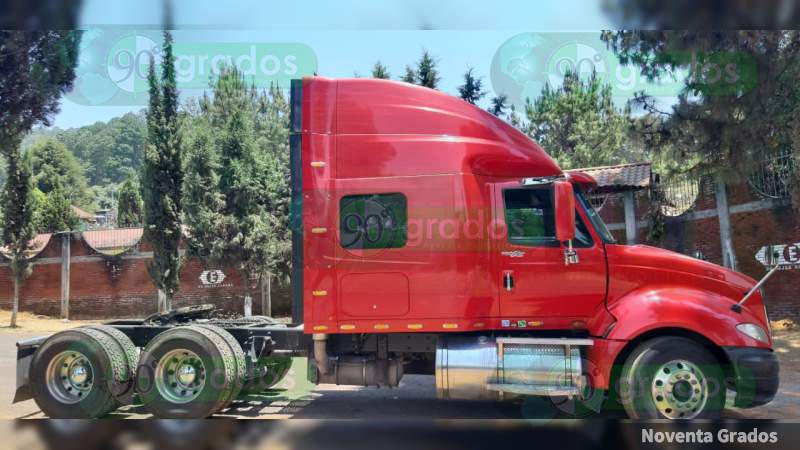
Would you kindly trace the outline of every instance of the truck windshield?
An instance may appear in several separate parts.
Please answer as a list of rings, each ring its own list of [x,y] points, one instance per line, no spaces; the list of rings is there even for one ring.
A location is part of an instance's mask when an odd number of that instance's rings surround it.
[[[607,244],[614,244],[617,242],[606,226],[604,222],[596,210],[591,205],[585,197],[584,193],[578,189],[576,191],[576,196],[583,209],[585,210],[590,221],[603,242]]]

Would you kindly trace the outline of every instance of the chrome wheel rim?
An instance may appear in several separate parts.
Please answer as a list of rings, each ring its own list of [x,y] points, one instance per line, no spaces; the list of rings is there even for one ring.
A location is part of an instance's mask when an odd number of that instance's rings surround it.
[[[708,383],[702,371],[694,364],[685,360],[673,360],[660,366],[656,372],[652,383],[651,392],[653,401],[660,414],[669,419],[692,419],[701,413],[708,400]]]
[[[189,350],[183,349],[175,349],[162,356],[158,362],[155,373],[155,383],[158,391],[162,397],[173,403],[187,403],[197,398],[200,394],[205,384],[206,376],[206,370],[204,364],[197,354]]]
[[[46,387],[51,396],[61,403],[68,404],[78,403],[89,394],[93,385],[93,367],[85,355],[76,351],[64,351],[55,356],[48,365],[46,373]]]

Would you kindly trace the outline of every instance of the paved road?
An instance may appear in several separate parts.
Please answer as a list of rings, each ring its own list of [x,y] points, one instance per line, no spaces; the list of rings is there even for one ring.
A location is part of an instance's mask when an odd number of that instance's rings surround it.
[[[298,357],[288,377],[278,389],[262,395],[254,395],[241,399],[219,415],[228,417],[272,419],[294,418],[361,419],[470,419],[474,418],[495,419],[546,419],[564,416],[562,409],[569,409],[570,405],[555,405],[548,399],[536,398],[514,403],[455,401],[436,400],[434,380],[432,376],[405,376],[399,389],[386,389],[328,386],[319,388],[308,384],[305,378],[305,360]],[[764,407],[744,411],[728,409],[725,416],[737,418],[773,418],[800,419],[800,333],[793,338],[777,342],[782,362],[782,378],[781,391],[775,401]],[[15,383],[15,341],[34,336],[16,333],[0,332],[0,379],[5,381],[0,388],[0,418],[26,418],[43,417],[33,400],[11,405]],[[121,418],[141,418],[150,416],[139,406],[129,406],[118,411],[113,416]],[[616,413],[603,413],[614,418]]]

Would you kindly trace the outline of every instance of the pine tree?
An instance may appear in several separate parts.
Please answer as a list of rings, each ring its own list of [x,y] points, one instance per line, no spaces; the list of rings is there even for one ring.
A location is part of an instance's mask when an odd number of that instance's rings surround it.
[[[436,89],[440,80],[439,74],[436,68],[437,61],[431,56],[427,50],[424,50],[421,58],[418,64],[416,72],[417,83],[421,86],[427,87],[432,89]]]
[[[41,233],[53,233],[76,230],[79,226],[79,220],[72,207],[60,183],[56,180],[51,191],[45,195],[43,202],[38,207],[35,214],[36,218],[35,222],[37,231]]]
[[[489,107],[488,111],[494,115],[501,118],[505,115],[508,108],[508,96],[504,94],[500,94],[492,98],[490,107]]]
[[[289,156],[289,127],[290,106],[281,89],[274,86],[270,93],[267,114],[263,117],[257,117],[257,123],[267,123],[267,129],[259,132],[264,138],[264,144],[258,145],[266,150],[266,189],[268,210],[271,216],[273,228],[268,253],[263,265],[269,275],[278,275],[283,282],[289,282],[291,254],[290,202],[291,198]]]
[[[225,67],[212,85],[213,99],[204,99],[201,103],[202,115],[197,120],[188,143],[185,197],[185,218],[189,229],[189,251],[207,263],[237,268],[245,282],[245,314],[251,310],[253,280],[259,281],[269,273],[288,273],[288,257],[290,253],[289,207],[288,130],[289,107],[280,90],[274,87],[266,94],[260,94],[246,83],[241,72],[234,67]]]
[[[130,178],[125,181],[120,189],[117,206],[117,225],[120,227],[137,227],[142,225],[143,207],[140,192],[140,188],[133,178]]]
[[[390,79],[391,75],[388,70],[386,66],[379,61],[377,61],[373,67],[372,72],[372,77],[378,79]]]
[[[208,239],[216,234],[215,222],[221,210],[223,198],[218,190],[219,174],[219,154],[215,147],[216,143],[211,131],[211,125],[206,117],[199,117],[193,125],[187,135],[186,146],[186,159],[184,185],[184,214],[185,222],[190,230],[188,234],[188,253],[203,260],[211,260],[211,246]],[[207,261],[213,263],[217,261]]]
[[[32,194],[33,190],[29,158],[27,152],[24,156],[18,151],[11,151],[6,153],[7,167],[7,178],[3,193],[3,234],[4,252],[10,260],[10,267],[14,284],[14,295],[10,326],[16,327],[17,313],[19,309],[19,296],[22,283],[30,274],[31,268],[25,254],[31,249],[31,241],[34,236],[34,228],[33,219],[35,202]]]
[[[470,68],[464,73],[464,84],[458,87],[460,98],[472,104],[475,104],[487,94],[483,91],[482,78],[477,78],[473,75],[474,69]]]
[[[33,218],[34,208],[30,162],[28,156],[23,156],[19,148],[22,138],[36,124],[50,125],[50,119],[59,109],[60,96],[71,88],[74,81],[81,33],[73,31],[37,30],[0,30],[0,137],[0,150],[5,157],[7,166],[7,179],[2,196],[3,218],[2,243],[10,260],[10,267],[14,285],[14,295],[10,325],[15,328],[19,303],[19,294],[23,281],[31,271],[25,256],[34,234]],[[69,30],[74,24],[76,16],[74,11],[57,8],[32,8],[33,14],[22,26],[40,23],[38,15],[58,14],[62,24],[61,30]]]
[[[635,69],[647,80],[668,79],[678,73],[686,73],[681,79],[683,89],[667,109],[656,97],[638,92],[630,102],[649,116],[648,123],[639,123],[635,132],[647,148],[657,158],[662,155],[681,161],[693,161],[692,170],[722,172],[734,177],[745,176],[752,171],[754,161],[787,154],[793,146],[800,146],[793,135],[792,130],[800,115],[800,32],[773,27],[766,30],[725,27],[674,29],[656,26],[651,30],[628,29],[602,32],[601,38],[622,64]],[[779,14],[777,9],[754,12],[760,3],[735,2],[725,15],[713,14],[721,23],[733,17],[768,17],[767,11]],[[663,22],[663,9],[644,7],[641,2],[626,2],[625,12],[632,17],[646,16]],[[683,22],[698,18],[698,9],[688,3],[680,11]],[[794,206],[800,211],[800,191],[795,196]],[[711,9],[701,8],[701,13],[710,14]]]
[[[181,237],[181,194],[183,179],[181,155],[181,142],[178,115],[178,98],[171,33],[164,32],[163,56],[161,82],[157,79],[153,59],[151,62],[148,77],[150,99],[147,114],[148,133],[142,172],[142,186],[144,209],[144,238],[153,245],[153,259],[148,264],[148,272],[158,291],[158,307],[160,311],[171,309],[172,299],[179,286],[179,274],[182,263],[178,248]]]
[[[417,74],[414,69],[410,66],[406,64],[405,73],[401,78],[401,81],[412,84],[415,84],[417,81]]]
[[[83,168],[69,149],[61,142],[54,138],[39,138],[27,151],[31,152],[32,171],[34,175],[34,185],[41,191],[46,194],[50,193],[56,184],[60,184],[62,190],[72,204],[85,207],[91,204],[88,183]]]
[[[529,124],[528,135],[539,143],[564,168],[592,167],[620,163],[620,151],[624,146],[629,129],[629,109],[618,110],[614,104],[610,85],[603,84],[594,72],[588,77],[581,78],[576,72],[567,72],[560,87],[554,88],[546,84],[539,97],[531,104],[527,104],[526,113]]]

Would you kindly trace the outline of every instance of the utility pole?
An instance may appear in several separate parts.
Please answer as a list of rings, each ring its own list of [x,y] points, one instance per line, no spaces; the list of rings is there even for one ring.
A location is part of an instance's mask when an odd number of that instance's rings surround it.
[[[70,281],[71,243],[71,232],[66,232],[61,235],[62,239],[61,258],[62,258],[61,265],[61,318],[65,321],[69,320]]]

